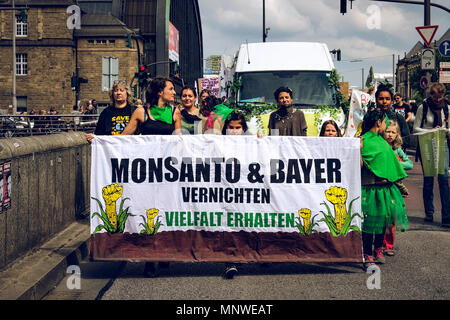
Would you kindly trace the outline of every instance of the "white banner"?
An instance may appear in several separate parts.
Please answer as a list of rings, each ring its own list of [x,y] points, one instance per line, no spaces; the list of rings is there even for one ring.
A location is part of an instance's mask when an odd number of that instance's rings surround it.
[[[358,134],[359,135],[361,131],[361,127],[363,118],[367,110],[367,106],[370,101],[374,101],[374,97],[364,92],[357,90],[353,89],[351,97],[350,104],[347,128],[346,128],[344,136],[347,137],[353,137]]]
[[[355,138],[296,137],[275,137],[196,135],[192,136],[95,136],[92,145],[91,190],[91,233],[125,233],[154,234],[158,232],[196,230],[232,232],[295,232],[304,235],[327,232],[334,236],[345,235],[352,230],[361,231],[360,142]]]

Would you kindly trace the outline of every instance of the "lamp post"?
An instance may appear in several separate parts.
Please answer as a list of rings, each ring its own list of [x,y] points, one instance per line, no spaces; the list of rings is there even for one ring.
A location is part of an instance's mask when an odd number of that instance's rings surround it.
[[[266,42],[267,32],[266,34],[265,19],[265,0],[263,0],[263,42]]]
[[[16,21],[15,10],[12,10],[13,23],[12,38],[13,63],[12,74],[13,74],[12,85],[13,106],[13,114],[16,114],[17,110],[17,106],[16,87]],[[15,0],[12,0],[12,8],[15,8]]]

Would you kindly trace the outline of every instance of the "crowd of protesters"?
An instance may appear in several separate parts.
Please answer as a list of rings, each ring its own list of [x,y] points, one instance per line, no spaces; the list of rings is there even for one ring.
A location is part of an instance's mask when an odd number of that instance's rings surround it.
[[[404,145],[408,145],[411,132],[421,132],[443,127],[448,128],[449,103],[443,99],[445,88],[441,85],[431,86],[431,96],[424,101],[423,105],[412,107],[404,102],[400,94],[395,94],[386,86],[380,85],[375,93],[375,103],[369,106],[363,120],[360,138],[361,158],[362,212],[364,216],[362,224],[362,234],[364,261],[365,267],[378,263],[385,263],[385,256],[395,255],[394,244],[395,232],[408,230],[408,221],[404,200],[409,194],[402,181],[408,176],[404,171],[412,169],[412,162],[403,151]],[[158,77],[150,83],[145,92],[146,102],[132,105],[129,87],[124,81],[116,81],[111,90],[111,105],[101,113],[95,133],[85,136],[90,143],[95,135],[118,135],[141,134],[145,135],[196,134],[231,134],[236,135],[249,134],[245,115],[228,107],[219,99],[206,90],[197,95],[195,87],[187,86],[181,90],[181,102],[178,106],[174,103],[176,94],[174,84],[170,79]],[[278,108],[270,114],[268,126],[269,135],[294,136],[306,136],[308,130],[304,113],[292,105],[294,92],[288,87],[280,87],[273,92]],[[448,176],[447,171],[438,177],[442,208],[442,227],[450,227]],[[424,177],[423,197],[425,205],[426,221],[433,221],[433,177]],[[335,121],[330,119],[323,123],[319,136],[342,138],[341,130]],[[237,266],[227,262],[225,276],[231,279],[237,272]],[[154,276],[156,267],[153,263],[146,263],[145,274]],[[446,169],[448,166],[448,147],[446,157]]]

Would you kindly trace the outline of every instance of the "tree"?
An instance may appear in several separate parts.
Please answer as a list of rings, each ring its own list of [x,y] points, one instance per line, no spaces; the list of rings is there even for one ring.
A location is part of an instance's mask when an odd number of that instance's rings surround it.
[[[368,76],[365,84],[366,88],[371,87],[369,86],[373,85],[374,79],[374,73],[372,65],[369,70],[369,74]]]

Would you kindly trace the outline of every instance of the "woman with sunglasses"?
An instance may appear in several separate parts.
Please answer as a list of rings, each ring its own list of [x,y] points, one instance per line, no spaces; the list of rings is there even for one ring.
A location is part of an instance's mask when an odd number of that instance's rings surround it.
[[[125,81],[115,81],[111,90],[110,91],[111,105],[102,111],[99,117],[96,128],[93,134],[92,133],[86,134],[86,140],[90,143],[95,135],[118,135],[122,133],[131,119],[133,113],[136,108],[131,103],[132,96],[129,87]]]

